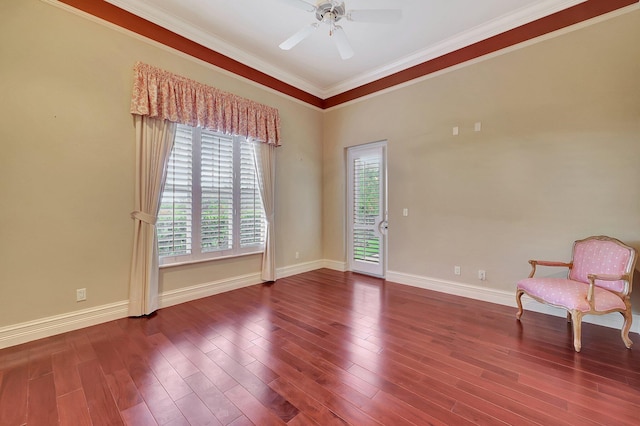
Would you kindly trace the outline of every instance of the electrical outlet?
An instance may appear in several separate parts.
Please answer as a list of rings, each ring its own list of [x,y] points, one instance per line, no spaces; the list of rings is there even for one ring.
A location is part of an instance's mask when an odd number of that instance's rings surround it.
[[[86,288],[76,289],[76,300],[77,302],[81,301],[85,301],[87,297]]]
[[[460,274],[461,276],[461,270],[460,266],[454,266],[454,274],[459,276]]]
[[[484,270],[479,270],[478,273],[478,279],[482,281],[485,281],[486,279],[486,271]]]
[[[300,257],[300,255],[298,251],[296,251],[295,254],[295,259],[299,259]]]

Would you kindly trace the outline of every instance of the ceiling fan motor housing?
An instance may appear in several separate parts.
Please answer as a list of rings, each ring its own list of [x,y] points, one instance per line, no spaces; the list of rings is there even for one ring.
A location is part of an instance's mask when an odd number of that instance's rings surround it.
[[[321,1],[316,7],[316,17],[319,21],[323,22],[326,18],[331,21],[336,22],[340,20],[345,14],[345,6],[344,2],[328,1]]]
[[[350,21],[380,23],[393,21],[401,18],[401,10],[397,9],[374,9],[354,10],[346,11],[345,2],[340,0],[316,0],[315,5],[308,0],[286,0],[291,4],[304,9],[309,12],[315,12],[316,20],[329,27],[329,35],[333,38],[342,59],[348,59],[352,57],[354,52],[342,27],[336,23],[344,18]],[[319,26],[319,22],[315,22],[298,31],[283,42],[278,46],[283,50],[289,50],[311,35]]]

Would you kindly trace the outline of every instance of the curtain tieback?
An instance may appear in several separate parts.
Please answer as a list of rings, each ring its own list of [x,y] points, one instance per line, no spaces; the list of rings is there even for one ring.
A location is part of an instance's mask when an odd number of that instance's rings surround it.
[[[141,221],[151,225],[155,225],[157,221],[157,217],[141,211],[135,211],[130,214],[133,219],[137,219]]]

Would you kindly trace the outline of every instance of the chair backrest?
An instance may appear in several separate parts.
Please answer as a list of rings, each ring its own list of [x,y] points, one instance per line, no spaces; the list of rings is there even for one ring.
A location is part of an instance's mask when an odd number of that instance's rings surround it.
[[[588,283],[588,274],[630,274],[629,282],[623,280],[617,281],[608,281],[596,280],[594,285],[625,294],[630,294],[636,258],[635,249],[626,245],[617,239],[603,236],[596,236],[576,241],[573,250],[573,266],[570,271],[568,279]]]

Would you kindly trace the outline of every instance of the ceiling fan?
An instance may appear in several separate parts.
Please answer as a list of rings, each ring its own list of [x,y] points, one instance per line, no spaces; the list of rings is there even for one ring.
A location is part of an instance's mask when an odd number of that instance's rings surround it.
[[[311,35],[322,23],[329,27],[329,34],[334,41],[341,57],[344,60],[351,58],[354,53],[353,49],[342,27],[336,23],[344,18],[349,21],[371,23],[381,23],[392,22],[400,19],[402,15],[401,10],[397,9],[378,9],[346,10],[344,1],[326,0],[319,0],[314,4],[304,0],[280,0],[291,5],[305,10],[309,12],[315,12],[315,16],[318,22],[314,22],[294,34],[279,45],[282,50],[289,50],[294,47],[303,40]]]

